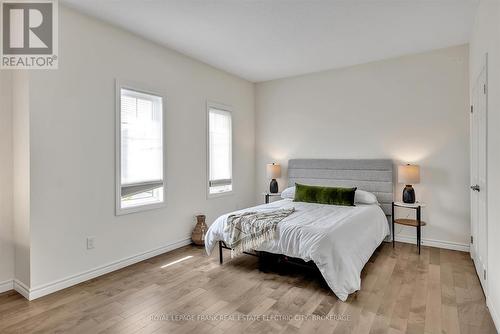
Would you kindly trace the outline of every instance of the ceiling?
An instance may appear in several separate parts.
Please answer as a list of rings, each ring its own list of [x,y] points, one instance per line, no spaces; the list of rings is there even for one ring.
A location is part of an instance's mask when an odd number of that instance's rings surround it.
[[[65,4],[118,26],[218,68],[254,82],[264,81],[347,66],[440,48],[467,43],[472,27],[477,0],[262,0],[61,0]]]

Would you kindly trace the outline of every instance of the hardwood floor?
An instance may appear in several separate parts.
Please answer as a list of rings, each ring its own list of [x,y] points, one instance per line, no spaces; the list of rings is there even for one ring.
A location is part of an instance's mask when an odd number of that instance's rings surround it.
[[[340,302],[318,277],[285,268],[286,273],[258,271],[258,259],[244,255],[229,262],[229,252],[224,253],[228,261],[220,266],[216,254],[208,258],[201,247],[188,246],[30,302],[15,292],[0,293],[0,333],[243,333],[475,333],[496,333],[469,254],[460,252],[423,247],[420,257],[414,245],[398,243],[393,251],[391,244],[383,244],[366,265],[362,275],[362,289],[356,296],[351,295],[346,303]],[[213,315],[209,320],[190,320],[188,316]],[[172,319],[172,315],[177,315],[180,319]]]

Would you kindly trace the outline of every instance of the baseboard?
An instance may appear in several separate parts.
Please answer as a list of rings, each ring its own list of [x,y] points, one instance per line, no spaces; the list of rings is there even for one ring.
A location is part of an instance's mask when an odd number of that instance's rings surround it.
[[[470,244],[465,244],[447,241],[438,240],[422,238],[421,242],[423,246],[427,246],[440,248],[460,251],[469,252],[470,250]],[[416,244],[416,237],[413,237],[396,235],[395,240],[399,242]]]
[[[486,299],[486,300],[489,311],[492,318],[497,331],[498,332],[500,333],[500,314],[499,314],[489,298]]]
[[[14,288],[14,280],[10,279],[11,280],[5,280],[7,281],[0,282],[0,293],[7,292],[5,291],[13,290]]]
[[[13,281],[13,288],[24,297],[29,300],[30,300],[30,291],[28,287],[22,282],[16,279],[14,280]]]
[[[33,300],[91,279],[111,272],[128,266],[147,259],[173,250],[188,245],[192,243],[190,238],[185,239],[171,243],[151,251],[146,252],[117,261],[71,276],[43,285],[35,287],[29,291],[26,295],[20,292],[24,296],[29,300]]]

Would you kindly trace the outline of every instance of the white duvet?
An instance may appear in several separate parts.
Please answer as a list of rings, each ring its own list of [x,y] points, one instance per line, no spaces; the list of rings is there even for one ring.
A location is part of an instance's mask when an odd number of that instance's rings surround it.
[[[299,258],[305,261],[314,261],[332,291],[343,301],[347,300],[348,295],[360,289],[361,279],[361,271],[375,250],[389,233],[389,228],[385,214],[378,205],[357,205],[353,207],[294,202],[290,198],[238,211],[235,212],[256,211],[270,211],[282,208],[295,207],[296,211],[278,224],[277,239],[266,242],[257,250]],[[229,213],[219,217],[209,228],[205,240],[206,251],[210,255],[218,241],[228,241],[228,235],[223,230]]]

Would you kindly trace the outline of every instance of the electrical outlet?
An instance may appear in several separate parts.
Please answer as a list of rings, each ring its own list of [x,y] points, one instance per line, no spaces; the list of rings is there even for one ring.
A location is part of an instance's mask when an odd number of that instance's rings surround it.
[[[95,237],[87,237],[87,248],[88,250],[96,248],[95,247]]]

